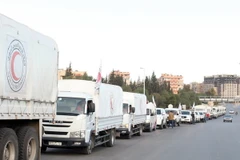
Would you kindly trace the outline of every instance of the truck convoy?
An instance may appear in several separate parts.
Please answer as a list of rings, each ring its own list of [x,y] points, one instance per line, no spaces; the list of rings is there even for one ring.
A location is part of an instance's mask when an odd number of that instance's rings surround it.
[[[123,122],[119,128],[117,128],[117,132],[119,133],[119,137],[126,137],[129,139],[133,136],[131,135],[136,135],[140,136],[142,135],[144,123],[146,119],[146,97],[144,94],[125,92],[123,92]]]
[[[93,148],[97,146],[102,145],[110,147],[114,146],[115,142],[116,134],[116,129],[119,128],[123,121],[123,109],[122,105],[123,93],[122,88],[118,86],[107,84],[101,83],[99,90],[95,90],[95,82],[82,80],[60,80],[58,86],[59,91],[57,103],[57,113],[56,117],[54,121],[50,118],[43,120],[44,131],[43,138],[43,143],[42,150],[46,152],[47,147],[54,148],[81,148],[81,151],[86,154],[90,154]]]
[[[57,91],[58,49],[57,45],[52,39],[41,34],[5,16],[0,14],[0,64],[2,65],[0,68],[0,160],[39,160],[41,154],[40,150],[42,137],[42,119],[45,118],[54,119],[55,114]]]

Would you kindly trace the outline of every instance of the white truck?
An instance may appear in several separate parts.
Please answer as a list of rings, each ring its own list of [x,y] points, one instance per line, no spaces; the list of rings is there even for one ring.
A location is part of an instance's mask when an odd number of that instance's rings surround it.
[[[168,115],[166,113],[164,108],[156,108],[157,114],[157,127],[161,128],[159,129],[167,128],[167,121]]]
[[[133,136],[131,135],[136,135],[140,136],[142,135],[144,123],[146,119],[146,96],[143,94],[137,93],[123,92],[123,121],[122,125],[118,128],[117,127],[117,132],[121,134],[118,135],[121,137],[126,137],[129,139]]]
[[[123,92],[121,87],[113,85],[107,84],[102,83],[98,91],[95,90],[95,82],[82,80],[59,80],[58,87],[59,91],[57,105],[57,114],[54,122],[52,119],[44,119],[43,122],[44,129],[43,140],[43,151],[47,151],[47,147],[52,148],[80,148],[81,151],[86,154],[90,154],[93,148],[100,145],[104,145],[110,147],[114,146],[116,138],[116,129],[122,124],[123,120],[122,106]],[[80,104],[84,104],[80,110],[77,106]]]
[[[155,131],[157,127],[157,120],[156,109],[156,105],[155,107],[154,103],[150,102],[148,102],[146,108],[146,120],[144,124],[144,131],[150,131],[148,132]]]
[[[39,160],[41,155],[42,125],[42,119],[45,118],[53,119],[55,115],[56,102],[57,98],[57,89],[58,57],[58,49],[56,44],[52,39],[41,34],[5,16],[0,14],[0,64],[2,65],[0,68],[0,160]]]

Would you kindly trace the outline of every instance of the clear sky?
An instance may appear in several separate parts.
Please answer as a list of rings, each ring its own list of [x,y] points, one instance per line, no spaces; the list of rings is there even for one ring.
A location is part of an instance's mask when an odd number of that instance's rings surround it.
[[[199,82],[203,81],[204,76],[219,74],[240,74],[240,0],[0,0],[0,13],[5,15],[53,38],[57,43],[60,51],[59,68],[66,68],[71,61],[73,70],[87,71],[89,75],[96,77],[101,61],[103,78],[113,70],[127,71],[130,72],[132,80],[137,80],[138,77],[143,78],[144,72],[140,67],[145,68],[145,75],[150,76],[154,70],[157,77],[160,77],[162,73],[166,73],[176,75],[182,75],[184,78],[184,83],[189,83],[194,81]]]

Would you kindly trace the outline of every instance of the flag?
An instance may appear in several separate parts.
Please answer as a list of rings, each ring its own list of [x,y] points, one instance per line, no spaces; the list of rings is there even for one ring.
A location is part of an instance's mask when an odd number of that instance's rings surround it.
[[[195,106],[195,102],[194,101],[192,108],[193,110]]]
[[[99,91],[102,79],[101,72],[101,68],[103,67],[100,65],[98,74],[96,80],[95,89],[96,93],[99,93]]]
[[[181,110],[182,110],[182,107],[180,102],[179,105],[178,109]]]
[[[155,106],[156,108],[156,105],[155,100],[153,95],[152,98],[153,103]]]

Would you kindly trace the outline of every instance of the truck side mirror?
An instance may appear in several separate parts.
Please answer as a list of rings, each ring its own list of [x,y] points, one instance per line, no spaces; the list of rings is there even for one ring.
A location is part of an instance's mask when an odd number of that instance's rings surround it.
[[[93,103],[89,103],[88,106],[88,113],[96,112],[95,111],[95,104]]]
[[[131,110],[132,113],[135,113],[135,107],[132,107]]]

